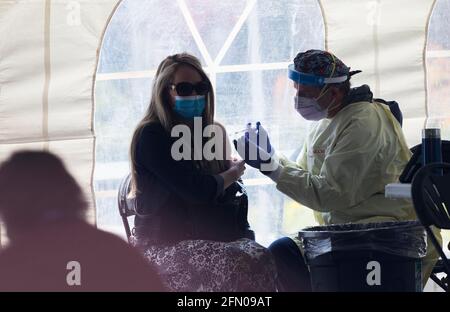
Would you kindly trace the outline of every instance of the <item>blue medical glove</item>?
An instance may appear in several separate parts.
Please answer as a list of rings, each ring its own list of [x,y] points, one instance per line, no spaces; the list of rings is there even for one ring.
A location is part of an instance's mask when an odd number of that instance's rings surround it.
[[[237,151],[240,156],[245,162],[245,163],[254,168],[261,170],[261,165],[270,163],[272,155],[268,153],[263,149],[259,147],[254,143],[250,141],[248,136],[245,134],[238,139],[239,140],[234,140],[234,144]]]
[[[272,156],[275,152],[272,146],[271,145],[269,137],[267,132],[258,120],[256,124],[257,134],[257,146],[262,149],[268,154]]]
[[[248,141],[254,144],[263,150],[268,154],[273,155],[274,151],[273,147],[271,145],[269,137],[267,132],[260,122],[258,121],[255,128],[251,127],[251,123],[248,123],[247,126],[245,133],[245,137],[249,140]]]

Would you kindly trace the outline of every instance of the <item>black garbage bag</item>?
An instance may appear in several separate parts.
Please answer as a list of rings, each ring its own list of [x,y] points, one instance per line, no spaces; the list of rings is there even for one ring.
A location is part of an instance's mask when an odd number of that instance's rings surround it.
[[[419,221],[405,221],[403,222],[390,222],[355,224],[345,224],[311,227],[303,229],[298,236],[302,244],[306,262],[310,271],[312,291],[422,291],[421,268],[421,260],[426,254],[426,233]]]
[[[304,251],[307,259],[311,260],[326,253],[334,251],[350,251],[354,250],[379,251],[388,254],[418,259],[423,258],[426,254],[426,233],[419,221],[406,221],[402,222],[391,222],[369,223],[354,224],[354,223],[310,227],[306,228],[299,232],[299,237],[303,244]]]

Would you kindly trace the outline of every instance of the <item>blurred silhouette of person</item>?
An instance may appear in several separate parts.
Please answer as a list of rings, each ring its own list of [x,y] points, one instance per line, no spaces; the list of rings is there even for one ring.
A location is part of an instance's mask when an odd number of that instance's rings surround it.
[[[153,268],[147,264],[141,255],[120,238],[97,229],[83,220],[87,205],[79,186],[58,157],[47,152],[23,151],[14,154],[0,166],[0,214],[5,224],[10,244],[0,252],[0,291],[161,291],[165,290]]]

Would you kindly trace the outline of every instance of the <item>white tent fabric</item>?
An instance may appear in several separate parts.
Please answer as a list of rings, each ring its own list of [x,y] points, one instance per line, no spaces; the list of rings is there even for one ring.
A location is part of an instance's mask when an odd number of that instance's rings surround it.
[[[27,0],[17,1],[1,0],[0,5],[0,86],[0,161],[5,159],[14,151],[20,149],[29,149],[48,150],[59,155],[84,189],[91,204],[89,220],[95,222],[95,211],[93,207],[92,177],[94,166],[93,99],[94,78],[102,34],[118,0],[91,0],[73,1]]]
[[[364,71],[353,77],[352,81],[355,85],[364,84],[370,85],[375,96],[387,99],[395,99],[401,107],[404,117],[404,131],[410,145],[420,143],[420,129],[424,127],[427,115],[426,104],[426,88],[425,51],[427,28],[435,0],[422,0],[418,1],[402,0],[391,1],[387,0],[321,0],[326,28],[326,48],[334,52],[355,70],[358,69]]]

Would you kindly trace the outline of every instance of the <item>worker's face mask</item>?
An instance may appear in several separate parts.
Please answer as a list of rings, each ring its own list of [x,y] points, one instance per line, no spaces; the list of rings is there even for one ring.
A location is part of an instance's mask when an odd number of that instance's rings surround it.
[[[196,117],[201,117],[204,111],[206,104],[206,99],[205,95],[199,95],[195,96],[175,96],[175,104],[174,108],[175,112],[179,114],[181,117],[189,119]]]
[[[307,120],[316,120],[314,121],[320,120],[327,117],[327,110],[321,108],[318,103],[316,99],[315,99],[304,97],[295,96],[295,108],[300,115]]]
[[[323,108],[319,105],[318,100],[330,89],[327,89],[324,93],[322,88],[319,96],[316,98],[311,98],[305,97],[295,96],[295,108],[300,115],[307,120],[317,121],[328,117],[329,111],[333,108],[334,100],[325,108]]]

